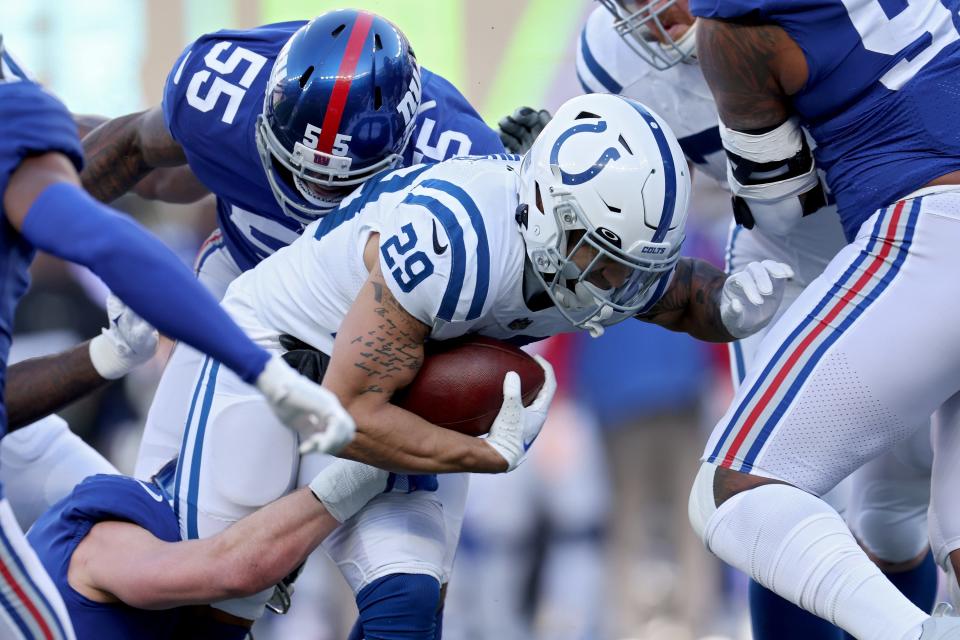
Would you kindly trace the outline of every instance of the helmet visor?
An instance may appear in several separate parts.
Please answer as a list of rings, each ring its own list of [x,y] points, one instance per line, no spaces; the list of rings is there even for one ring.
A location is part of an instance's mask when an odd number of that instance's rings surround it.
[[[580,236],[573,244],[567,256],[567,265],[563,271],[564,284],[569,289],[589,292],[595,304],[608,307],[620,313],[634,313],[640,310],[647,300],[650,287],[656,283],[662,274],[672,268],[679,255],[674,251],[663,259],[649,260],[633,256],[610,244],[600,233],[589,231]],[[654,254],[662,247],[653,247]]]

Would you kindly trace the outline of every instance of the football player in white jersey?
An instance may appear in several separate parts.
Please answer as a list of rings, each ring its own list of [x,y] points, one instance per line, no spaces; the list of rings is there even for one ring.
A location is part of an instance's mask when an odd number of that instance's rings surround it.
[[[541,428],[555,386],[549,365],[543,360],[547,383],[530,408],[519,404],[519,379],[509,374],[504,382],[504,403],[487,439],[475,439],[431,424],[388,402],[393,392],[411,382],[422,364],[424,342],[478,334],[522,343],[583,328],[599,336],[605,327],[633,316],[708,340],[726,341],[752,333],[769,321],[779,304],[790,269],[770,260],[729,277],[704,262],[680,258],[689,190],[689,172],[676,139],[665,122],[637,102],[616,96],[585,96],[566,102],[523,161],[518,157],[463,158],[381,174],[350,195],[333,213],[307,227],[303,236],[237,279],[230,287],[222,304],[258,343],[281,352],[281,336],[292,336],[323,353],[323,383],[344,402],[358,424],[357,440],[340,455],[384,468],[413,473],[444,473],[437,493],[376,499],[330,537],[325,546],[357,594],[362,635],[379,638],[434,638],[441,586],[447,579],[458,537],[467,477],[462,472],[505,472],[521,463]],[[177,506],[184,538],[207,537],[296,486],[300,451],[310,449],[266,413],[257,395],[209,359],[198,370],[192,395],[180,399],[190,406],[176,483]],[[259,616],[268,593],[256,598],[217,605],[228,612],[251,620]]]
[[[690,167],[726,184],[727,162],[720,137],[716,105],[695,57],[696,23],[685,0],[599,0],[580,36],[576,66],[577,77],[585,91],[615,93],[639,100],[655,109],[674,130]],[[936,572],[928,552],[926,515],[930,489],[929,477],[932,460],[929,428],[919,430],[901,448],[868,464],[830,494],[831,503],[845,513],[853,531],[895,583],[922,606],[931,607],[936,585]],[[789,264],[796,276],[785,284],[784,299],[774,323],[811,281],[819,275],[836,252],[846,244],[833,204],[811,209],[794,225],[775,220],[757,223],[741,216],[745,209],[734,206],[739,220],[732,221],[726,253],[727,270],[734,273],[749,262],[770,259]],[[755,583],[751,585],[755,637],[760,638],[842,637],[840,630],[804,613]],[[768,328],[729,344],[731,371],[735,386],[742,381]]]

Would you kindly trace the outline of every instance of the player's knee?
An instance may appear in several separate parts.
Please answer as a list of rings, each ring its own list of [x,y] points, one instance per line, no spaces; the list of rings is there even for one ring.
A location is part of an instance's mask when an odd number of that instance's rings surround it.
[[[881,513],[872,513],[862,514],[858,521],[855,531],[861,544],[881,569],[887,572],[894,572],[906,570],[918,565],[925,555],[929,544],[926,516],[926,511],[911,514]]]
[[[362,637],[368,640],[431,640],[435,637],[438,614],[441,604],[441,586],[436,577],[430,575],[410,574],[394,574],[378,579],[365,587],[356,595],[360,618],[357,625],[362,627]]]
[[[721,505],[734,496],[749,490],[769,484],[787,484],[778,480],[752,475],[707,463],[702,463],[694,482],[688,504],[688,515],[692,526],[702,541],[710,519]]]
[[[894,572],[911,568],[922,560],[930,543],[927,512],[930,498],[930,481],[926,476],[915,479],[894,478],[862,483],[856,487],[863,499],[852,503],[851,508],[846,515],[851,529],[872,559],[885,571]]]

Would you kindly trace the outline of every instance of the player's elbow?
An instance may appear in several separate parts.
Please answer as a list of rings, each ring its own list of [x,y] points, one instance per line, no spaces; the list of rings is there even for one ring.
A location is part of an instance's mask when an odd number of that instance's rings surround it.
[[[277,580],[271,581],[265,580],[262,572],[258,571],[254,565],[244,567],[233,567],[227,571],[221,581],[216,599],[234,599],[247,597],[255,594],[276,584]]]
[[[211,576],[216,576],[210,581],[215,587],[210,599],[215,600],[241,598],[253,595],[274,585],[289,572],[284,570],[286,564],[277,549],[271,554],[265,554],[255,557],[243,552],[243,547],[230,540],[218,540],[208,557],[212,569]]]

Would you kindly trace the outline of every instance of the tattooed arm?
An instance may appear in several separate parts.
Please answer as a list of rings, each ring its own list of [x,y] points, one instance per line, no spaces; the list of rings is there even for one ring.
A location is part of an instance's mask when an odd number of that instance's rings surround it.
[[[684,332],[698,339],[711,342],[728,342],[735,339],[727,330],[721,318],[721,292],[728,276],[722,271],[702,260],[681,258],[677,264],[671,283],[660,300],[646,314],[636,317],[640,320],[657,324],[673,331]]]
[[[376,262],[338,331],[331,360],[322,384],[333,392],[356,421],[356,438],[338,455],[397,472],[421,473],[474,472],[498,472],[506,470],[506,461],[485,441],[436,426],[403,409],[389,403],[393,393],[411,382],[421,367],[424,356],[423,344],[431,329],[405,311],[391,293]]]
[[[775,25],[734,22],[700,18],[698,22],[697,41],[699,63],[716,102],[721,120],[727,127],[739,131],[748,132],[776,127],[787,120],[791,112],[789,97],[801,89],[807,80],[808,69],[802,51],[783,29]]]
[[[144,178],[140,180],[132,190],[140,197],[149,200],[156,200],[176,204],[187,204],[196,202],[210,193],[196,177],[188,165],[184,164],[180,166],[150,170]],[[111,119],[104,116],[87,114],[72,114],[80,137],[84,138],[93,131]]]
[[[84,188],[100,201],[108,203],[129,191],[155,168],[180,166],[186,163],[184,151],[168,132],[160,107],[156,107],[147,111],[131,114],[110,120],[99,126],[82,139],[86,163],[80,177]]]
[[[30,359],[12,365],[8,368],[5,398],[9,431],[13,431],[59,410],[65,406],[109,382],[97,372],[91,362],[89,340],[63,353]]]

